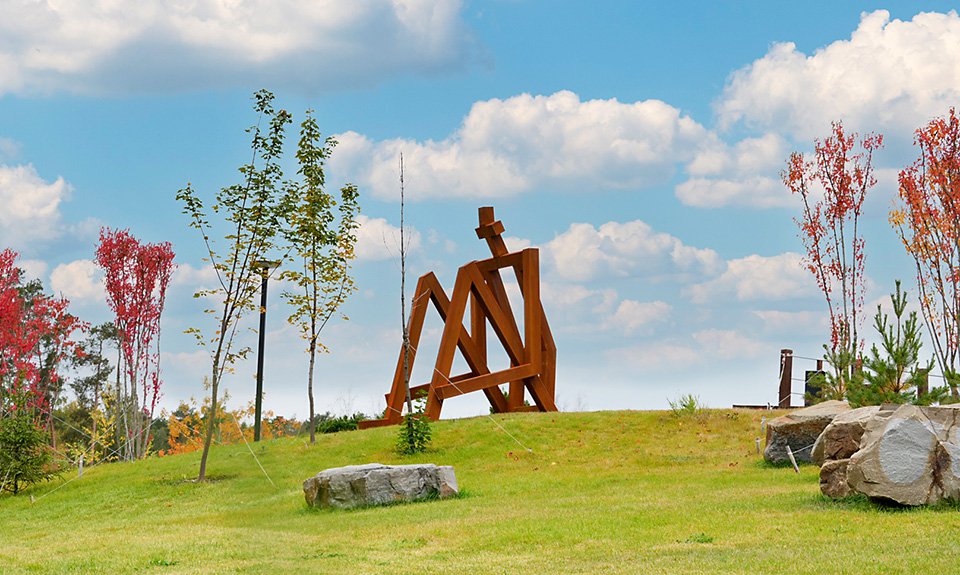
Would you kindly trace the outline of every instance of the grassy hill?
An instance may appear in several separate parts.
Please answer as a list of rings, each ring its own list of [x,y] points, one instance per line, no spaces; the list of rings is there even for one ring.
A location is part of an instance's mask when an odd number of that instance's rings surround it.
[[[82,479],[37,485],[18,497],[0,497],[0,573],[439,573],[939,573],[960,559],[960,515],[955,507],[913,510],[877,508],[863,499],[833,502],[819,496],[816,467],[801,467],[801,473],[765,465],[754,449],[762,412],[709,411],[694,417],[675,417],[669,412],[611,412],[496,416],[506,430],[533,450],[528,453],[484,416],[435,424],[434,451],[418,458],[400,458],[391,451],[396,432],[393,428],[321,436],[313,447],[298,439],[273,440],[253,447],[275,486],[266,479],[244,445],[219,447],[210,454],[213,481],[199,485],[186,481],[197,473],[198,454],[88,468]],[[347,511],[307,510],[302,498],[301,481],[325,468],[367,462],[396,463],[429,462],[454,465],[464,495],[457,499]]]

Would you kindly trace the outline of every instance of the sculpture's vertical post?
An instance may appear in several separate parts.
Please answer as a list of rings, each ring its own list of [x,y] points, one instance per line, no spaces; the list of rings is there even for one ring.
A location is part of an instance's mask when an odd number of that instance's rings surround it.
[[[790,349],[782,349],[780,361],[780,379],[778,401],[778,408],[790,407],[791,403],[792,368],[793,358],[793,351]]]
[[[539,265],[539,251],[532,248],[522,251],[522,263],[523,273],[521,289],[524,302],[524,327],[525,361],[537,366],[538,372],[542,372],[542,332]]]

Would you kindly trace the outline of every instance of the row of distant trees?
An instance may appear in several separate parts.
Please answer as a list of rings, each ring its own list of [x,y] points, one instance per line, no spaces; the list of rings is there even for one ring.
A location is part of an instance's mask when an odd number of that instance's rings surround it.
[[[825,357],[831,368],[821,382],[823,399],[848,399],[857,404],[910,401],[923,404],[960,401],[960,192],[960,122],[954,108],[915,131],[916,160],[899,172],[899,202],[889,214],[889,220],[915,264],[914,274],[921,318],[934,351],[928,361],[921,356],[923,330],[916,312],[907,313],[908,299],[898,280],[891,296],[892,319],[878,307],[872,325],[880,336],[881,346],[873,345],[866,355],[861,331],[864,317],[866,247],[859,221],[868,191],[877,184],[872,154],[883,146],[882,134],[847,134],[841,122],[834,123],[829,138],[815,141],[813,157],[792,153],[782,176],[787,187],[802,198],[803,210],[797,221],[806,251],[806,264],[825,297],[830,317],[830,344],[824,345]],[[929,386],[929,374],[936,364],[943,377],[943,386]]]
[[[89,463],[108,458],[131,460],[143,457],[149,448],[153,418],[160,391],[159,362],[159,321],[169,280],[173,270],[173,253],[170,244],[142,244],[127,231],[102,229],[95,259],[104,272],[108,303],[115,315],[114,322],[92,327],[70,313],[67,299],[46,294],[39,280],[25,282],[14,251],[7,249],[0,252],[0,490],[18,491],[23,484],[48,476],[56,468],[52,461],[55,452],[72,461],[84,457]],[[61,405],[65,384],[64,371],[84,372],[70,383],[77,399],[66,410]],[[117,351],[117,368],[113,371],[105,352],[111,341]],[[72,437],[79,431],[84,440],[58,444],[58,433]],[[116,373],[115,385],[107,385],[111,371]]]

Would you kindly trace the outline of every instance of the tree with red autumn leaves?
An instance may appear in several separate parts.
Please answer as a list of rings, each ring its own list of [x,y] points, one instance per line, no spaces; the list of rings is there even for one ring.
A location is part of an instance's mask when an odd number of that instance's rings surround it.
[[[10,249],[0,250],[0,490],[16,493],[25,485],[53,477],[58,473],[51,464],[52,452],[46,441],[53,440],[53,407],[63,387],[60,367],[63,360],[80,352],[72,337],[73,333],[86,327],[67,311],[69,301],[44,294],[38,281],[22,284],[22,272],[16,265],[18,254]]]
[[[915,132],[914,144],[921,150],[917,160],[899,173],[899,194],[903,204],[890,213],[890,222],[898,231],[905,248],[915,261],[922,314],[934,348],[935,356],[954,398],[960,398],[960,375],[957,364],[960,351],[960,122],[955,109],[951,108],[947,116],[936,118]]]
[[[26,390],[31,398],[29,407],[37,409],[49,420],[51,408],[62,388],[62,379],[59,369],[62,360],[78,352],[77,344],[72,340],[73,333],[86,327],[79,319],[68,313],[69,300],[44,295],[38,281],[22,285],[22,271],[15,265],[19,254],[9,249],[0,250],[0,408],[7,409],[5,398],[15,391]]]
[[[858,140],[858,135],[845,133],[842,122],[833,122],[831,136],[823,140],[815,140],[813,159],[809,159],[797,151],[790,155],[787,168],[781,175],[790,192],[802,196],[803,212],[797,222],[806,251],[806,265],[814,277],[827,302],[831,325],[830,346],[824,346],[833,371],[824,390],[824,397],[842,399],[855,374],[856,363],[863,346],[858,334],[865,294],[864,273],[864,240],[858,223],[868,190],[876,184],[872,162],[873,152],[883,146],[882,135],[868,134]]]
[[[104,280],[109,305],[115,314],[114,322],[118,331],[122,362],[121,370],[123,385],[118,386],[121,420],[118,424],[123,433],[122,457],[128,461],[145,457],[150,441],[150,427],[160,395],[161,382],[159,360],[160,318],[164,307],[166,291],[175,266],[173,249],[169,242],[154,244],[142,243],[126,230],[102,229],[95,262],[106,272]]]

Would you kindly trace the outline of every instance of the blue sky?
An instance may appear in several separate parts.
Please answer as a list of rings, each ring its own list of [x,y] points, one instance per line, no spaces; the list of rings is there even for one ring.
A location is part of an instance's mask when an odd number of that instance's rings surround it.
[[[477,206],[494,205],[514,247],[540,246],[545,307],[558,340],[558,402],[564,409],[659,408],[683,393],[697,393],[709,406],[775,401],[779,348],[816,356],[828,334],[825,305],[799,261],[802,248],[793,223],[800,201],[787,195],[778,174],[791,150],[807,150],[839,118],[851,130],[883,132],[888,146],[875,159],[880,179],[865,212],[869,313],[901,277],[910,286],[911,264],[885,220],[896,192],[896,171],[913,161],[912,130],[960,102],[960,20],[949,2],[580,2],[412,0],[326,1],[205,0],[189,3],[155,0],[118,10],[111,1],[97,0],[81,4],[10,3],[0,24],[0,244],[20,251],[27,272],[72,300],[75,313],[94,323],[110,317],[92,258],[99,227],[127,228],[145,241],[172,241],[180,263],[163,323],[164,406],[204,393],[200,383],[210,361],[182,331],[191,325],[209,329],[191,293],[211,280],[202,260],[202,243],[181,214],[174,193],[188,182],[208,197],[237,178],[236,168],[249,157],[250,94],[268,88],[297,117],[314,108],[322,129],[341,141],[328,168],[330,185],[359,184],[364,218],[356,272],[359,290],[345,308],[351,321],[329,325],[324,338],[332,352],[318,361],[317,395],[320,411],[380,410],[399,347],[398,270],[394,236],[399,221],[397,155],[405,155],[409,222],[412,228],[411,281],[432,269],[450,290],[458,265],[487,256],[474,233]],[[274,286],[269,307],[266,409],[304,417],[306,356]],[[255,363],[242,363],[226,385],[235,405],[252,398]],[[461,397],[444,404],[445,417],[485,412],[483,398]],[[430,322],[414,377],[425,380],[439,322]]]

